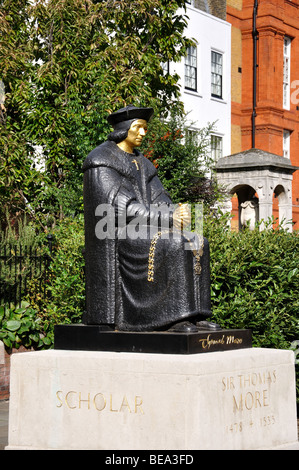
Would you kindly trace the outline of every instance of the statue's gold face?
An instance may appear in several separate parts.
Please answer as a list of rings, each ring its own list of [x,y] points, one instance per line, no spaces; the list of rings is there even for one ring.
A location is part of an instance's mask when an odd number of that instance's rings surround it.
[[[116,145],[123,150],[128,153],[134,153],[133,151],[135,147],[139,147],[141,144],[143,139],[146,134],[147,130],[147,121],[142,119],[138,119],[134,121],[133,121],[128,132],[127,138],[121,142]]]
[[[144,137],[145,137],[147,130],[147,121],[146,121],[142,119],[138,119],[132,123],[130,129],[129,129],[127,138],[125,140],[129,146],[133,147],[132,148],[140,146]]]

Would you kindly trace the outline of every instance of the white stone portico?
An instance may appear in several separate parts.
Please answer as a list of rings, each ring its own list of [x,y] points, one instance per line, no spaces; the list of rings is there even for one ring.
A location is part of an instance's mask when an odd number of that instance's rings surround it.
[[[224,186],[230,195],[238,194],[239,208],[243,202],[251,200],[256,195],[258,199],[258,220],[266,222],[272,216],[273,192],[278,199],[279,203],[279,222],[286,228],[291,231],[292,229],[292,184],[293,174],[297,168],[292,165],[289,159],[257,149],[252,149],[226,157],[221,158],[216,165],[216,169],[218,182]],[[264,228],[264,223],[259,227]]]

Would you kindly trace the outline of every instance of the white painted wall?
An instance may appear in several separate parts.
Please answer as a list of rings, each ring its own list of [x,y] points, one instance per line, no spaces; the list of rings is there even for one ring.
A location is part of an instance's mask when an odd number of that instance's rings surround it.
[[[186,36],[197,40],[197,50],[198,54],[197,58],[198,74],[197,72],[198,83],[197,92],[185,90],[184,85],[184,60],[179,63],[170,63],[170,73],[176,72],[181,78],[180,82],[182,97],[185,106],[185,110],[190,113],[187,119],[194,123],[193,127],[199,129],[208,125],[206,124],[215,122],[215,134],[223,137],[223,156],[230,155],[231,151],[231,25],[225,21],[206,13],[192,7],[187,7],[187,13],[189,18],[188,27],[185,31]],[[211,51],[213,50],[223,54],[223,99],[219,99],[211,97]]]

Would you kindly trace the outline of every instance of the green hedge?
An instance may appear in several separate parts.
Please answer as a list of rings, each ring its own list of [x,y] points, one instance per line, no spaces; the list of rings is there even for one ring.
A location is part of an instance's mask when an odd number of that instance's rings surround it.
[[[83,216],[78,217],[65,219],[56,229],[53,234],[53,250],[52,259],[49,268],[47,283],[47,297],[40,295],[38,284],[31,283],[28,298],[29,302],[37,311],[48,332],[52,331],[55,324],[66,323],[80,323],[85,306],[84,254],[84,239]]]
[[[252,328],[254,346],[286,349],[290,347],[291,342],[299,339],[299,232],[290,233],[280,229],[271,229],[260,231],[258,227],[253,231],[247,229],[240,232],[232,232],[225,224],[223,219],[216,221],[212,218],[206,218],[205,233],[210,242],[211,260],[211,288],[213,319],[225,328]]]
[[[289,233],[279,229],[259,231],[258,228],[253,231],[232,232],[227,225],[224,217],[216,218],[207,215],[204,226],[205,235],[209,239],[211,256],[211,288],[213,319],[225,328],[252,328],[254,346],[281,348],[289,348],[292,341],[299,339],[299,232]],[[43,298],[40,294],[38,283],[31,282],[29,295],[26,299],[37,312],[41,323],[45,325],[47,330],[56,323],[80,322],[85,304],[84,271],[84,240],[83,217],[79,217],[72,219],[65,219],[54,232],[55,248],[50,268],[49,278],[44,281],[48,283],[48,299]]]
[[[0,339],[8,350],[22,346],[26,348],[42,349],[52,347],[53,337],[52,332],[47,331],[41,319],[34,308],[32,308],[28,302],[23,301],[20,306],[8,309],[0,305]]]
[[[84,242],[83,217],[65,219],[54,231],[54,249],[51,263],[48,270],[43,274],[43,292],[40,291],[40,279],[31,280],[28,287],[28,293],[20,307],[16,306],[9,309],[0,306],[0,338],[7,348],[18,348],[22,345],[28,348],[42,349],[53,347],[54,339],[54,325],[64,323],[77,323],[81,321],[85,303],[84,258],[83,254]]]

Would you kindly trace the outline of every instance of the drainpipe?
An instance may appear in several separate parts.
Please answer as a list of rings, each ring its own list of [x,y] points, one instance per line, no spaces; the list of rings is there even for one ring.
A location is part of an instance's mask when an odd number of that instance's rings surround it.
[[[252,32],[253,38],[253,100],[252,123],[252,148],[255,148],[255,128],[256,108],[256,95],[257,67],[258,67],[257,60],[257,50],[258,32],[256,27],[256,23],[258,6],[258,0],[254,0],[253,19],[253,28]]]

